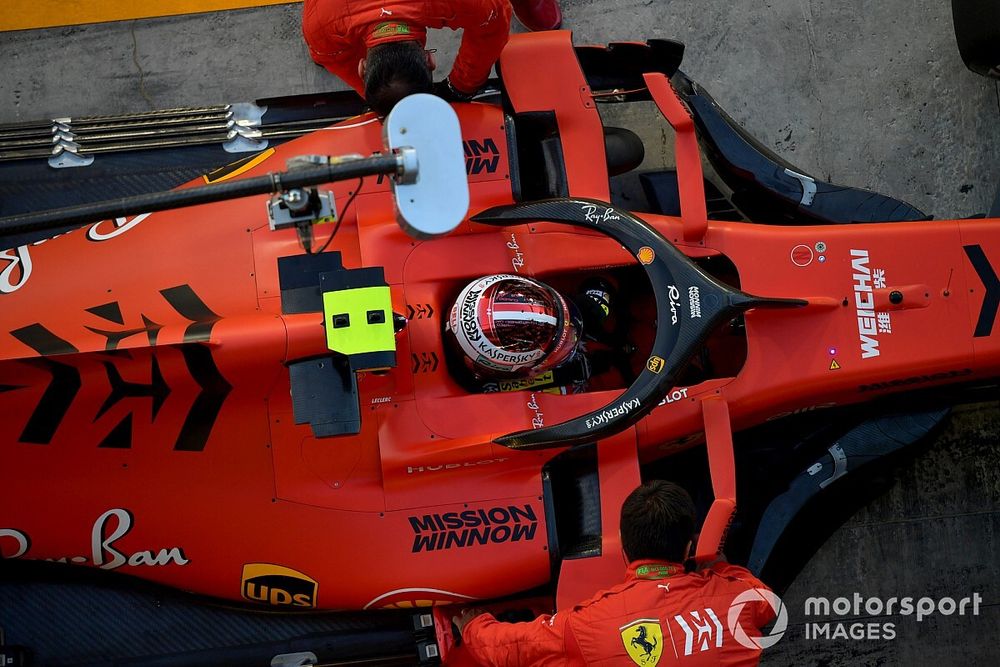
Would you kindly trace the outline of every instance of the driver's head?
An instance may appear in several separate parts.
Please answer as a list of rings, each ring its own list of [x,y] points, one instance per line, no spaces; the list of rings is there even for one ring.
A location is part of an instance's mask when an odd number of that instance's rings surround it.
[[[433,89],[432,71],[432,61],[418,41],[406,40],[378,44],[369,49],[362,67],[366,101],[380,117],[386,116],[398,101],[409,95],[419,93],[431,93]]]
[[[514,378],[533,376],[559,366],[572,358],[580,339],[579,319],[566,299],[553,288],[540,281],[518,275],[495,274],[472,281],[459,294],[449,316],[448,331],[470,370],[479,377]]]
[[[690,495],[677,484],[661,480],[654,480],[641,485],[627,497],[621,509],[620,528],[623,549],[628,562],[648,559],[675,562],[684,561],[694,533],[695,521],[695,508]]]

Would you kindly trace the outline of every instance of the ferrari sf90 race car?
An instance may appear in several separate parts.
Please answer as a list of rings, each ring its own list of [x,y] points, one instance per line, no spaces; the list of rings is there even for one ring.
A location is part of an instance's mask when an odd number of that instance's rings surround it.
[[[515,35],[501,55],[496,94],[452,106],[458,119],[453,145],[416,121],[357,115],[210,171],[170,192],[127,196],[107,185],[116,200],[39,213],[36,200],[0,219],[0,462],[0,552],[10,569],[36,562],[59,579],[87,567],[93,587],[122,573],[195,594],[197,598],[277,611],[357,610],[405,609],[530,598],[535,608],[561,608],[621,579],[618,508],[642,477],[673,477],[693,491],[703,515],[695,559],[712,560],[723,550],[780,588],[816,546],[788,528],[868,467],[919,440],[943,420],[949,405],[989,393],[1000,368],[1000,343],[993,333],[1000,300],[1000,236],[995,218],[932,221],[915,207],[884,195],[825,183],[781,160],[742,131],[700,86],[678,71],[683,46],[667,40],[574,48],[568,32]],[[455,301],[474,280],[501,275],[536,279],[567,295],[596,280],[615,287],[600,333],[580,342],[584,374],[562,377],[559,370],[482,382],[452,339],[468,318]],[[652,103],[676,134],[676,169],[639,174],[632,208],[613,195],[608,178],[625,176],[642,161],[643,143],[629,130],[604,126],[598,104]],[[422,660],[433,660],[447,643],[447,625],[418,614]],[[460,186],[413,194],[457,163]],[[719,178],[709,184],[702,172],[703,151]]]

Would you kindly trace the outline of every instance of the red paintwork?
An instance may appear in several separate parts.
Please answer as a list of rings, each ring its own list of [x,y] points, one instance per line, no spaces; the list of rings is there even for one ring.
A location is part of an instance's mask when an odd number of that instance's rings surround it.
[[[301,252],[293,231],[269,232],[261,197],[161,213],[120,225],[114,238],[90,240],[117,230],[109,220],[0,256],[0,272],[21,261],[4,279],[21,285],[0,299],[0,555],[98,564],[191,591],[239,600],[244,564],[267,563],[293,569],[319,584],[297,604],[327,608],[362,608],[499,597],[544,584],[551,577],[540,474],[542,465],[560,451],[515,452],[491,443],[494,437],[539,423],[554,424],[609,402],[620,390],[563,396],[542,393],[466,394],[447,372],[442,341],[443,319],[458,289],[476,276],[516,270],[545,279],[586,269],[633,264],[633,259],[610,239],[545,222],[498,229],[464,223],[453,235],[433,241],[412,241],[395,224],[388,184],[368,177],[330,248],[342,252],[345,267],[384,266],[397,312],[428,304],[435,314],[413,319],[398,340],[398,366],[388,374],[359,376],[363,423],[361,435],[318,440],[293,421],[286,363],[326,349],[321,315],[281,315],[276,258]],[[1000,368],[998,336],[973,337],[985,290],[962,245],[979,244],[994,266],[1000,265],[1000,234],[995,219],[812,227],[776,227],[708,221],[685,206],[685,220],[649,215],[642,216],[691,256],[726,255],[738,268],[742,290],[761,296],[810,299],[804,309],[752,311],[746,315],[747,357],[739,375],[682,388],[641,422],[601,446],[604,557],[565,565],[559,598],[570,599],[578,593],[620,577],[616,508],[638,480],[638,465],[693,445],[705,429],[745,428],[793,410],[868,400],[895,387],[860,390],[861,385],[941,374],[900,389],[994,376]],[[518,110],[555,109],[563,140],[571,195],[608,198],[599,116],[570,48],[569,33],[515,35],[501,61],[509,93]],[[495,508],[500,519],[514,506],[534,515],[531,539],[416,553],[410,517]],[[470,176],[471,213],[512,201],[503,113],[493,106],[457,105],[465,140],[492,140],[500,151],[497,168]],[[369,153],[381,146],[379,123],[365,116],[283,145],[247,176],[283,169],[285,158],[301,154]],[[887,287],[875,289],[876,310],[891,312],[891,333],[878,334],[879,357],[862,358],[853,290],[851,249],[869,252],[868,269],[884,269]],[[200,451],[174,450],[202,387],[191,369],[209,357],[230,390],[226,393]],[[207,340],[181,345],[191,323],[160,291],[185,285],[217,316]],[[81,381],[58,424],[32,420],[60,368],[77,372]],[[46,358],[13,334],[38,324],[77,350]],[[731,453],[712,447],[720,501],[731,501]],[[102,413],[114,371],[133,389]],[[117,323],[88,310],[117,301],[123,323]],[[94,331],[138,330],[107,352],[107,337]],[[414,373],[411,355],[432,355],[442,362]],[[155,417],[149,386],[170,388]],[[355,182],[329,185],[342,205]],[[686,201],[698,194],[700,178],[682,181]],[[888,303],[891,288],[906,292],[905,309]],[[712,528],[721,536],[729,511],[721,505]],[[542,62],[555,71],[538,87],[534,71]],[[651,75],[649,83],[662,107],[667,89]],[[131,447],[98,447],[114,432]],[[801,245],[799,256],[814,258],[806,267],[792,263],[792,250]],[[120,566],[114,555],[134,558]],[[30,276],[21,280],[30,255]]]

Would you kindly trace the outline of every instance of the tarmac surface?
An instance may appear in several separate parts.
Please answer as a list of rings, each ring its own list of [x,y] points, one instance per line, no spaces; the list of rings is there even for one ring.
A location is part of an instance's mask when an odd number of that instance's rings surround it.
[[[996,84],[964,69],[955,43],[948,1],[940,0],[835,1],[831,0],[770,0],[740,5],[718,0],[624,0],[563,0],[564,24],[578,44],[669,37],[687,43],[684,70],[708,89],[722,106],[755,137],[804,170],[830,181],[874,190],[905,200],[939,217],[961,217],[986,211],[1000,181],[1000,94]],[[65,116],[80,116],[252,100],[263,97],[341,89],[344,85],[310,60],[300,34],[300,5],[294,3],[253,9],[0,34],[0,123]],[[433,32],[429,46],[438,47],[443,75],[459,43],[456,33]]]
[[[564,23],[579,44],[668,37],[688,44],[683,70],[705,87],[730,114],[765,145],[805,171],[831,182],[870,189],[904,200],[942,219],[986,212],[1000,183],[1000,87],[964,69],[955,44],[948,1],[940,0],[768,0],[740,4],[715,0],[563,0]],[[995,401],[960,410],[937,439],[893,472],[894,486],[839,528],[784,595],[792,618],[785,639],[765,653],[763,664],[997,664],[996,636],[1000,616],[1000,412]],[[252,100],[265,97],[339,89],[345,86],[310,61],[300,35],[300,5],[295,4],[219,13],[0,34],[0,123]],[[864,611],[833,620],[855,623],[894,623],[896,639],[806,639],[804,609],[806,597],[964,597],[980,593],[979,616],[935,615],[918,622],[914,617]],[[457,34],[432,34],[431,42],[445,66],[458,48]],[[670,160],[665,134],[662,150],[650,150],[649,160]]]

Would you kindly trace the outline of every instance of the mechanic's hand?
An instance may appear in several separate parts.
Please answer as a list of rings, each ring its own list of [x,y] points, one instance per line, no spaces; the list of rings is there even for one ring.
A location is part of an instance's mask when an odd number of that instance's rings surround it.
[[[463,610],[460,615],[453,616],[452,621],[457,628],[460,634],[464,631],[464,627],[474,618],[487,612],[481,608],[471,607]]]
[[[476,91],[466,93],[455,88],[452,84],[448,76],[444,79],[434,85],[434,93],[443,99],[450,102],[466,102],[472,99]]]

